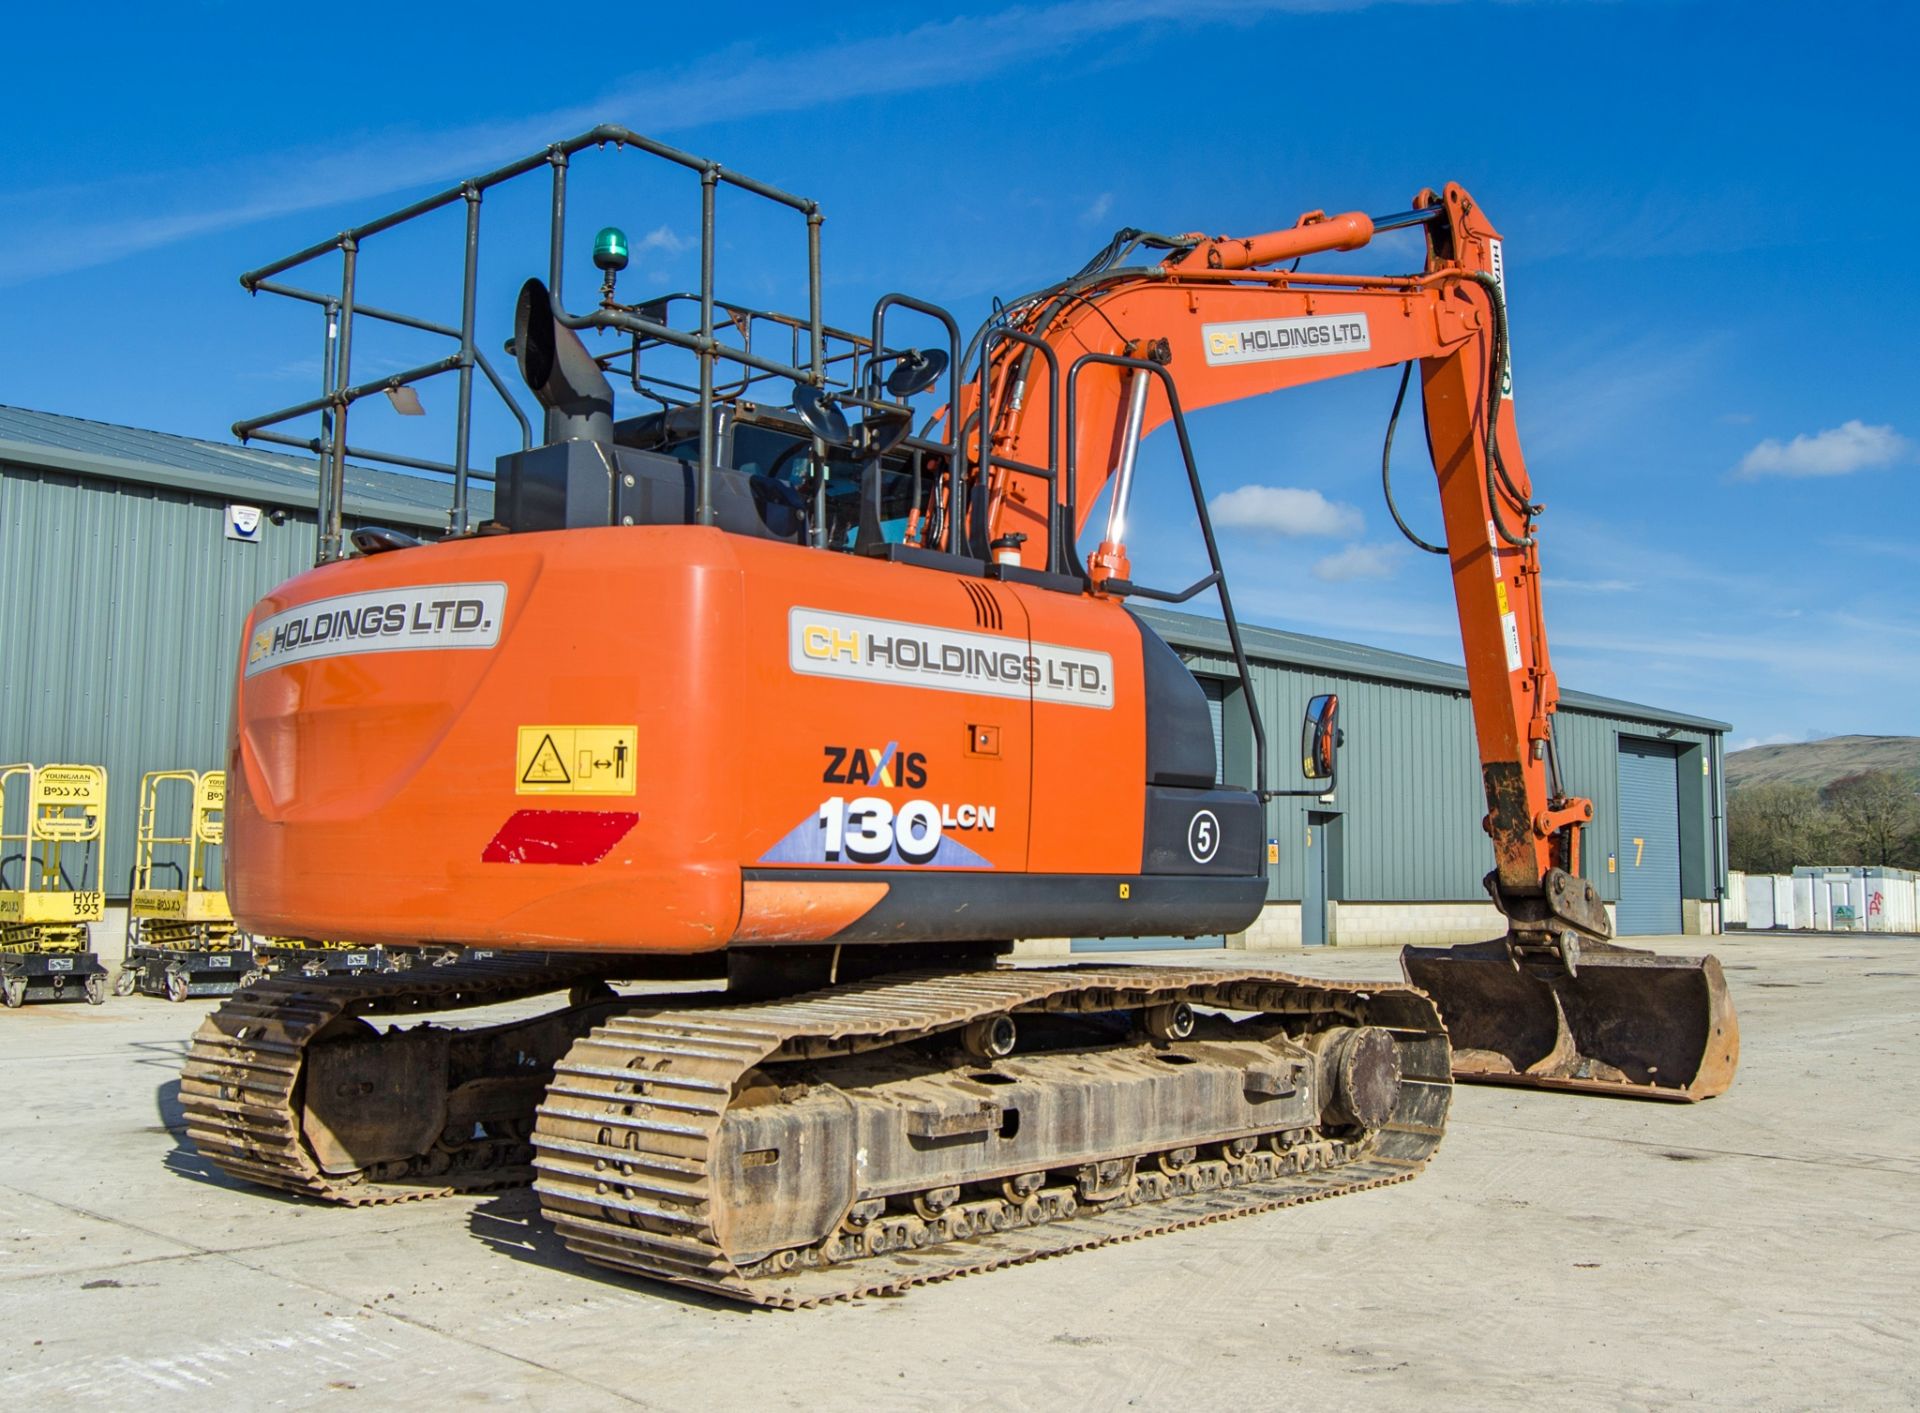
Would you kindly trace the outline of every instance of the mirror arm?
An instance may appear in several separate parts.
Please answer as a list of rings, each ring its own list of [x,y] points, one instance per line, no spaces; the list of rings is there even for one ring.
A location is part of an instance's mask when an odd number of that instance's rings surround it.
[[[1303,797],[1318,798],[1334,795],[1337,791],[1338,775],[1338,758],[1336,753],[1333,768],[1326,780],[1323,788],[1315,788],[1280,790],[1263,789],[1256,792],[1263,802],[1274,799]]]
[[[1126,578],[1108,578],[1104,584],[1104,591],[1109,595],[1117,597],[1137,596],[1167,603],[1183,603],[1220,582],[1223,576],[1217,571],[1201,579],[1182,591],[1175,592],[1155,589],[1137,584]]]

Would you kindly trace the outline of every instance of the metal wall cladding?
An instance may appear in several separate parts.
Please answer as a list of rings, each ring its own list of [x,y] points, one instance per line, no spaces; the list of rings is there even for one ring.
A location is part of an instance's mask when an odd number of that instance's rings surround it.
[[[289,512],[285,524],[264,523],[259,544],[225,539],[225,500],[0,463],[0,757],[39,764],[67,762],[103,764],[110,774],[104,885],[109,894],[124,894],[130,877],[141,774],[148,769],[224,769],[233,677],[247,611],[267,591],[311,566],[316,526],[311,513]]]
[[[1270,784],[1277,789],[1306,788],[1297,757],[1302,714],[1314,694],[1337,691],[1345,740],[1340,753],[1337,798],[1330,806],[1308,796],[1270,802],[1269,835],[1279,841],[1279,862],[1270,868],[1270,899],[1293,901],[1302,898],[1307,811],[1332,810],[1341,816],[1339,848],[1328,878],[1334,900],[1393,902],[1485,901],[1482,879],[1492,866],[1491,846],[1481,824],[1486,810],[1469,700],[1464,690],[1310,669],[1249,654],[1268,741]],[[1618,760],[1621,739],[1672,731],[1667,743],[1698,771],[1700,758],[1712,761],[1714,732],[1661,725],[1660,720],[1563,705],[1555,719],[1565,789],[1594,802],[1595,816],[1583,839],[1583,870],[1608,902],[1619,901],[1619,872],[1607,870],[1619,836]],[[1696,809],[1681,808],[1682,839],[1706,859],[1694,896],[1715,897],[1724,874],[1723,810],[1717,777],[1707,773]],[[1232,659],[1186,646],[1156,620],[1194,672],[1238,682]]]

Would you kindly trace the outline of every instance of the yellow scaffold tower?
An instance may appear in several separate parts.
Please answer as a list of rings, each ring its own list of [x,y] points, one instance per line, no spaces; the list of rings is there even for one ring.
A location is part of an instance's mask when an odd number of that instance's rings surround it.
[[[190,995],[227,995],[241,985],[252,965],[247,939],[236,931],[225,892],[223,867],[225,772],[178,769],[147,772],[142,776],[126,961],[113,986],[117,994],[144,993],[182,1002]]]
[[[101,766],[56,764],[37,767],[25,763],[0,766],[0,999],[10,1008],[31,1000],[83,999],[98,1005],[106,996],[105,970],[91,950],[90,925],[104,917],[105,898],[100,879],[107,804],[107,773]]]

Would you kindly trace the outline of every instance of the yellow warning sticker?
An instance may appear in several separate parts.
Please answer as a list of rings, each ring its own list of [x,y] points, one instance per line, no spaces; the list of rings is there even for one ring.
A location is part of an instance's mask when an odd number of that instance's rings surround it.
[[[1503,581],[1496,579],[1496,594],[1499,613],[1504,615],[1510,611],[1510,604],[1506,587]]]
[[[518,727],[514,790],[519,794],[568,795],[630,795],[635,793],[636,726],[555,725]]]

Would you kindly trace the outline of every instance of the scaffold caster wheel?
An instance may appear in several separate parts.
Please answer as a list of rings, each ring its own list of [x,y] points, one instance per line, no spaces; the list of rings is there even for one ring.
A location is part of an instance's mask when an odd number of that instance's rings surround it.
[[[84,984],[85,998],[88,1004],[97,1006],[105,1003],[108,990],[107,979],[104,971],[87,975]]]
[[[0,979],[0,998],[8,1008],[18,1008],[24,1004],[26,989],[26,979],[22,976],[8,976]]]
[[[133,968],[123,966],[115,976],[112,987],[113,994],[118,997],[126,997],[134,994],[139,977]]]
[[[165,991],[168,1001],[177,1003],[185,1001],[188,994],[188,978],[183,971],[168,970],[165,979]]]

